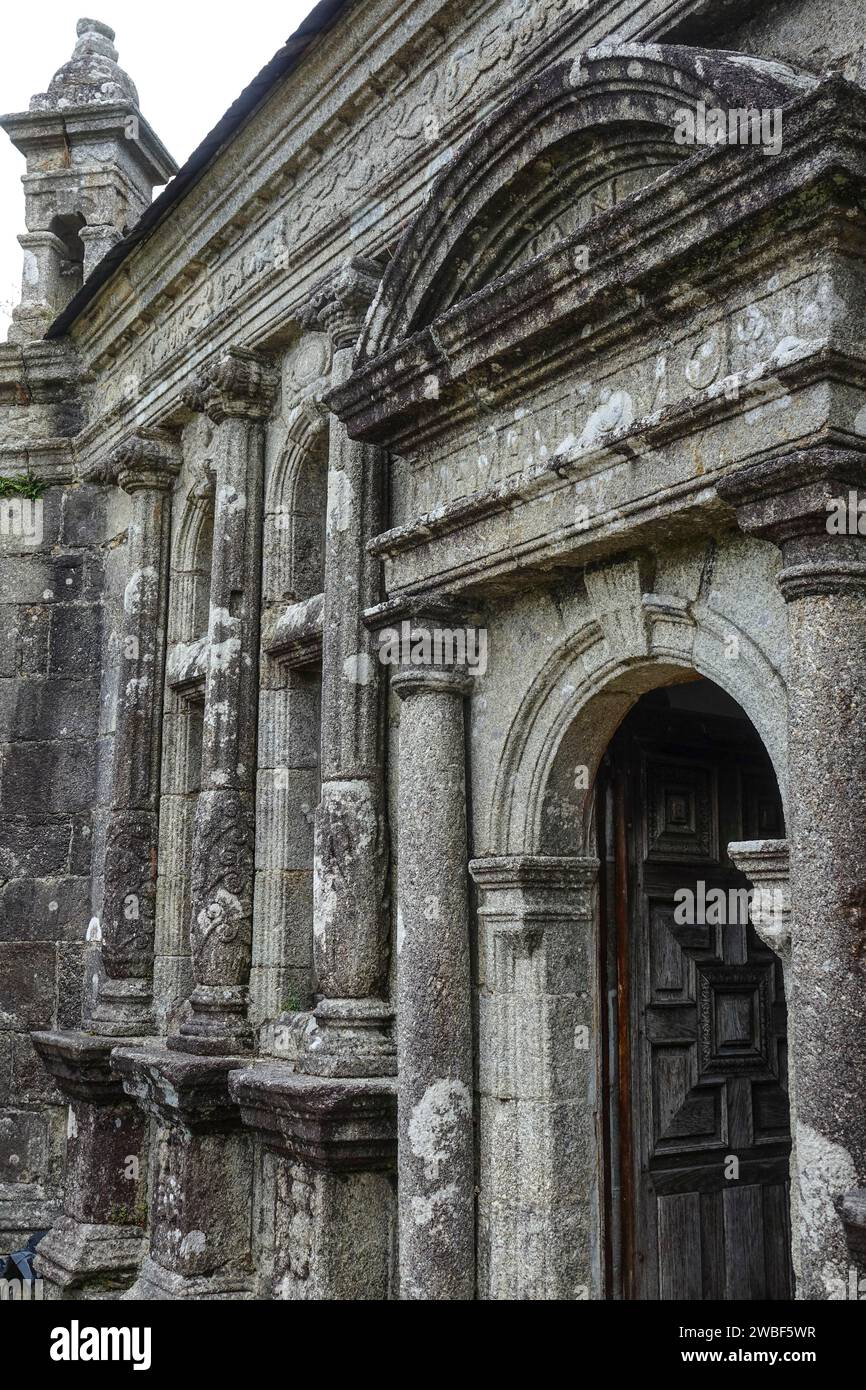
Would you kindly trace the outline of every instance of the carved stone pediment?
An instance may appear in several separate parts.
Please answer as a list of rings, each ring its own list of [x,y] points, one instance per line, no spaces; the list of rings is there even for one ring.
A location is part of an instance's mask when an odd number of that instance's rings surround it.
[[[359,349],[358,364],[367,363],[436,319],[454,303],[553,246],[615,204],[655,181],[666,170],[697,152],[694,145],[677,141],[683,111],[780,108],[815,83],[781,64],[772,64],[740,54],[653,44],[603,44],[576,58],[552,66],[516,92],[511,100],[480,125],[439,178],[422,211],[408,229],[386,275]]]

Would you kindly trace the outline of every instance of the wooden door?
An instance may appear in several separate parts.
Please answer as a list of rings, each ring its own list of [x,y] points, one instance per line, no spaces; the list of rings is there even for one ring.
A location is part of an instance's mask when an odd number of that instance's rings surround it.
[[[775,775],[749,722],[642,707],[641,701],[613,741],[602,781],[601,846],[606,862],[602,967],[607,975],[607,1130],[612,1152],[608,1186],[610,1296],[642,1299],[785,1299],[793,1297],[789,1210],[789,1126],[785,1005],[780,962],[753,933],[741,894],[747,883],[725,854],[731,841],[785,836]]]

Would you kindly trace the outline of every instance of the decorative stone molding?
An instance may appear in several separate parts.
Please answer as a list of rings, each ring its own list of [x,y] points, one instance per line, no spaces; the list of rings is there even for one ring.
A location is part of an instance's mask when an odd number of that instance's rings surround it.
[[[718,482],[717,490],[721,498],[734,507],[742,530],[773,541],[781,550],[784,566],[777,579],[786,601],[850,592],[861,594],[866,592],[866,546],[861,535],[846,536],[831,532],[828,524],[834,502],[841,498],[847,502],[849,491],[866,486],[866,451],[818,445],[737,470]]]
[[[306,600],[286,606],[280,611],[273,611],[263,625],[262,646],[268,655],[278,660],[290,669],[302,669],[321,662],[323,645],[323,616],[324,594],[318,594]]]
[[[139,491],[170,492],[180,471],[181,453],[177,439],[168,433],[152,430],[130,435],[111,452],[102,474],[103,480],[116,482],[119,487],[131,495]]]

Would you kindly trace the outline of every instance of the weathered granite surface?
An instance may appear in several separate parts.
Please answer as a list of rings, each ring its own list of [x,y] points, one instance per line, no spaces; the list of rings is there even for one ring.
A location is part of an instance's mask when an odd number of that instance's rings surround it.
[[[49,1226],[43,1266],[54,1297],[568,1299],[605,1296],[605,1267],[595,777],[619,723],[646,691],[701,677],[737,701],[766,746],[786,808],[791,924],[754,922],[785,963],[797,1122],[791,1209],[799,1297],[843,1298],[849,1265],[862,1263],[866,1161],[863,983],[862,535],[827,531],[827,503],[863,486],[866,431],[866,20],[854,0],[706,4],[706,0],[359,1],[259,87],[225,138],[146,211],[176,166],[144,117],[107,25],[81,19],[73,55],[25,111],[0,120],[25,159],[22,299],[0,358],[0,477],[30,475],[43,490],[39,536],[0,531],[0,1250]],[[779,110],[781,144],[678,142],[678,111]],[[390,669],[379,644],[402,627],[484,635],[484,664],[406,654]],[[781,869],[763,841],[732,848],[764,880]]]

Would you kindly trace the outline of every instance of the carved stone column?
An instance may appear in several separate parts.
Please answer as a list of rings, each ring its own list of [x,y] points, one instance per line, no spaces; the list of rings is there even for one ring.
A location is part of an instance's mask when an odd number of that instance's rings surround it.
[[[170,438],[152,432],[132,436],[111,455],[100,477],[115,482],[132,497],[133,512],[128,535],[129,566],[118,652],[120,671],[112,773],[111,806],[106,835],[101,951],[105,975],[100,981],[91,1024],[93,1032],[106,1036],[145,1036],[153,1030],[152,985],[158,832],[160,718],[163,689],[172,487],[180,465],[179,452]]]
[[[195,986],[190,1000],[191,1014],[168,1044],[174,1050],[226,1056],[248,1050],[252,1040],[245,1010],[251,958],[254,863],[256,726],[260,596],[264,422],[270,410],[276,384],[275,374],[259,356],[239,349],[227,350],[196,386],[190,402],[204,409],[214,422],[213,459],[216,487],[209,631],[210,654],[205,699],[201,786],[196,810],[192,862],[192,917],[190,931]]]
[[[866,866],[863,849],[866,839],[866,536],[837,533],[831,521],[834,499],[847,499],[851,489],[866,495],[866,454],[816,446],[737,471],[719,484],[719,494],[735,506],[742,529],[773,540],[781,549],[783,564],[779,579],[788,614],[789,747],[793,1040],[797,1086],[797,1159],[799,1175],[801,1277],[797,1296],[807,1299],[844,1298],[852,1259],[841,1209],[846,1198],[866,1187]]]
[[[45,1281],[49,1298],[63,1300],[116,1297],[131,1285],[143,1256],[147,1185],[143,1153],[146,1127],[144,1118],[110,1071],[111,1040],[76,1032],[32,1034],[34,1046],[69,1103],[63,1213],[38,1247],[37,1272]]]
[[[599,1201],[596,1153],[598,1042],[594,1001],[593,896],[599,865],[594,857],[505,856],[475,860],[468,866],[481,894],[478,915],[478,978],[480,1127],[479,1216],[479,1297],[506,1300],[571,1300],[602,1296],[594,1271]]]
[[[475,1291],[473,1091],[470,952],[468,928],[464,700],[472,682],[460,667],[402,667],[392,682],[402,703],[399,738],[398,862],[398,1188],[401,1297],[415,1300],[474,1299]]]
[[[789,1035],[793,1030],[792,986],[791,907],[789,873],[789,850],[787,840],[732,842],[727,847],[728,855],[739,870],[747,877],[755,890],[749,906],[750,921],[761,941],[780,958],[783,973],[785,996],[789,1017]],[[792,1145],[790,1168],[791,1178],[791,1211],[792,1261],[797,1281],[801,1278],[799,1201],[799,1180],[796,1142],[797,1120],[794,1050],[788,1046],[788,1092]]]
[[[89,1032],[34,1033],[33,1041],[42,1061],[70,1102],[63,1215],[40,1246],[40,1259],[48,1287],[57,1298],[103,1297],[129,1286],[142,1254],[144,1178],[140,1171],[144,1141],[143,1119],[110,1072],[110,1051],[120,1040],[153,1032],[152,985],[158,820],[160,721],[164,666],[171,490],[181,461],[171,438],[150,431],[129,437],[91,476],[98,481],[115,482],[133,498],[128,538],[128,573],[118,651],[120,674],[104,867],[103,907],[100,928],[102,968]]]
[[[382,714],[383,683],[373,635],[365,625],[363,614],[380,599],[380,562],[368,554],[367,543],[384,528],[383,494],[384,472],[380,450],[349,439],[344,426],[333,416],[330,431],[323,628],[321,801],[316,815],[314,886],[314,961],[319,1002],[315,1011],[317,1034],[303,1070],[333,1076],[372,1076],[393,1074],[395,1067],[391,1009],[386,1000],[388,923],[385,904],[388,850],[384,805]],[[313,299],[309,320],[330,332],[333,344],[332,383],[338,387],[350,374],[354,347],[380,276],[376,264],[355,259]]]

